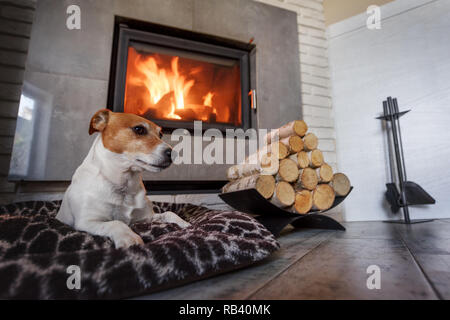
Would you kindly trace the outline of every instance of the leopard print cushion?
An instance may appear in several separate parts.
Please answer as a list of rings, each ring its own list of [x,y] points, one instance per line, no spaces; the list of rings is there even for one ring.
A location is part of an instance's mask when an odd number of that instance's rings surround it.
[[[133,246],[127,249],[115,249],[113,242],[109,238],[91,235],[85,232],[77,231],[55,219],[61,201],[52,202],[24,202],[0,207],[0,298],[37,299],[107,299],[131,297],[157,291],[246,266],[263,259],[279,248],[279,244],[268,230],[249,215],[234,211],[219,211],[187,204],[154,203],[154,213],[172,211],[191,224],[190,228],[182,229],[175,224],[159,223],[136,223],[130,227],[143,238],[145,246]],[[80,276],[80,288],[69,289],[67,285],[68,279],[72,274],[67,271],[70,265],[79,266]]]

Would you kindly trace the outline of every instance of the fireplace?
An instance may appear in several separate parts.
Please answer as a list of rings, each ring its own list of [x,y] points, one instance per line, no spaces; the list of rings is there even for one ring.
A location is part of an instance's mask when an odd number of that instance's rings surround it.
[[[114,40],[108,105],[116,112],[134,113],[155,122],[167,131],[177,128],[193,129],[193,121],[198,120],[203,122],[203,129],[214,128],[222,130],[229,128],[241,128],[245,130],[251,126],[251,103],[255,97],[250,97],[255,92],[250,90],[250,69],[249,56],[255,46],[201,34],[123,18],[117,17]]]

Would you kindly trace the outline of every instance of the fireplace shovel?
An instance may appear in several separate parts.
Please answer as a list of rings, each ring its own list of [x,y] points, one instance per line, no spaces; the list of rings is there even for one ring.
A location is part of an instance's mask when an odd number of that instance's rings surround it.
[[[414,182],[410,181],[405,181],[404,184],[406,201],[407,205],[422,205],[435,204],[435,199],[424,190],[421,186]],[[386,198],[391,207],[391,211],[394,213],[398,213],[398,212],[403,205],[401,200],[401,196],[395,183],[386,184],[387,189],[386,194]]]

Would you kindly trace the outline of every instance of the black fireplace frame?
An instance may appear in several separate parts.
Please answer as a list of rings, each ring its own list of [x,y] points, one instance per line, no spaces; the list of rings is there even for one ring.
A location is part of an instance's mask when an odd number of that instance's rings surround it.
[[[203,131],[213,127],[222,131],[239,128],[245,130],[252,127],[252,116],[251,101],[249,97],[251,90],[251,68],[250,57],[256,46],[250,43],[244,43],[203,34],[165,26],[120,17],[116,17],[112,55],[108,96],[108,107],[115,112],[124,112],[123,104],[126,78],[126,69],[128,54],[128,48],[131,43],[144,43],[149,45],[225,58],[230,58],[239,61],[240,67],[241,93],[241,126],[231,124],[202,122]],[[163,128],[164,132],[168,133],[178,128],[194,130],[194,121],[186,121],[150,119]]]

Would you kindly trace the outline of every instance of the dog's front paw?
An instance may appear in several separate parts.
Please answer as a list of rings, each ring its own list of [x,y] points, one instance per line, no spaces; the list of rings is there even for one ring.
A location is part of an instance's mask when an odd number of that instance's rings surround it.
[[[155,222],[156,221],[167,223],[173,223],[177,225],[182,228],[186,228],[192,225],[188,222],[184,221],[184,220],[174,213],[170,211],[167,211],[161,214],[155,214],[153,218]]]
[[[119,234],[121,235],[115,236],[113,240],[116,248],[127,248],[133,245],[143,245],[144,243],[141,237],[135,233],[131,231],[129,232]]]
[[[185,221],[180,218],[180,220],[176,222],[175,222],[178,226],[182,228],[186,228],[192,225],[190,223]]]

